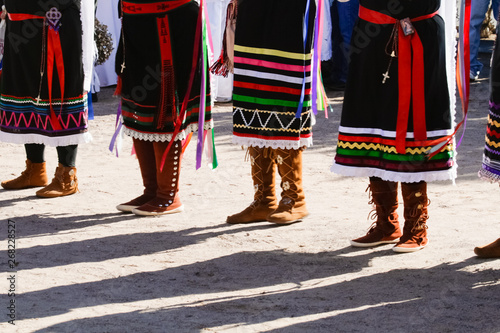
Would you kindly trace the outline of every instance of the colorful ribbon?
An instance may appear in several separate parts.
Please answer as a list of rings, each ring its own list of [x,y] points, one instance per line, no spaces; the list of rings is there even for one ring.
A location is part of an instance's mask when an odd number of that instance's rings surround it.
[[[376,24],[397,24],[398,48],[398,87],[399,91],[398,108],[398,115],[396,133],[396,151],[401,154],[406,154],[406,139],[410,107],[411,103],[413,107],[413,122],[414,136],[416,140],[427,140],[425,112],[424,68],[423,55],[423,46],[417,31],[409,35],[405,35],[401,26],[400,21],[390,16],[360,6],[359,17],[364,20]],[[438,14],[435,11],[434,13],[410,19],[413,22],[429,19]]]
[[[180,114],[175,123],[175,129],[171,140],[162,158],[161,165],[161,170],[163,169],[168,152],[171,148],[175,139],[179,133],[186,115],[189,100],[194,83],[194,78],[197,67],[200,54],[202,55],[202,72],[200,94],[199,117],[198,126],[197,159],[196,168],[199,169],[201,167],[202,155],[204,140],[204,122],[206,106],[206,94],[207,90],[206,83],[207,75],[206,77],[208,59],[207,58],[207,35],[206,25],[207,25],[205,14],[205,0],[200,0],[200,7],[198,15],[197,24],[194,41],[192,69],[187,90],[181,109]],[[212,166],[216,167],[215,163],[216,157],[212,162]]]
[[[323,8],[325,0],[318,0],[316,10],[315,17],[313,46],[312,51],[312,64],[311,73],[312,77],[311,88],[311,93],[312,109],[315,116],[318,112],[318,109],[325,110],[325,117],[328,118],[327,110],[329,109],[328,101],[321,77],[321,53],[323,29]],[[308,30],[309,24],[311,0],[308,0],[306,6],[304,22],[304,31],[307,31],[304,35],[304,53],[307,48],[307,42],[309,38]],[[296,114],[296,118],[300,118],[302,114],[303,106],[305,99],[307,74],[305,69],[304,71],[304,79],[303,79],[299,104]],[[304,64],[304,68],[309,67]]]
[[[461,102],[463,114],[463,119],[456,127],[453,134],[432,142],[431,145],[433,146],[428,153],[428,159],[430,159],[440,152],[454,137],[462,125],[465,127],[457,144],[457,148],[459,147],[463,139],[465,132],[468,111],[470,92],[470,38],[469,34],[470,28],[471,4],[471,0],[462,0],[460,7],[459,36],[457,55],[456,77],[458,90]]]
[[[115,131],[112,138],[109,147],[109,149],[112,153],[114,149],[116,152],[116,156],[119,157],[119,152],[121,149],[122,142],[121,139],[121,135],[123,132],[123,125],[121,121],[121,112],[122,114],[121,101],[118,106],[116,117],[115,126]]]
[[[318,110],[325,110],[325,118],[328,118],[328,111],[330,108],[322,80],[321,69],[322,41],[323,39],[324,23],[323,7],[327,4],[325,0],[319,0],[317,6],[314,40],[313,62],[312,67],[313,67],[312,88],[312,109],[314,114],[317,116]]]
[[[207,134],[204,128],[206,106],[208,53],[207,44],[212,42],[208,39],[207,24],[208,18],[205,1],[201,0],[195,35],[195,43],[193,51],[193,55],[192,70],[190,74],[189,81],[184,99],[178,117],[176,110],[172,120],[174,124],[174,131],[170,142],[162,157],[161,166],[162,171],[169,151],[180,132],[182,125],[185,120],[188,104],[194,83],[195,74],[198,68],[198,61],[201,53],[203,59],[202,66],[198,128],[197,157],[197,169],[201,167],[202,155]],[[160,112],[162,112],[172,98],[171,94],[168,87],[175,87],[173,73],[169,74],[169,67],[173,65],[172,57],[172,53],[168,28],[168,18],[166,15],[157,18],[157,23],[160,39],[160,44],[162,64],[162,94],[160,104]],[[122,1],[122,11],[126,14],[165,14],[174,9],[192,1],[193,0],[173,0],[146,4],[127,1]],[[211,159],[213,169],[217,166],[217,161],[214,150],[213,153],[208,154]],[[186,140],[183,140],[183,149],[185,150],[191,139],[192,135],[191,133]],[[159,121],[158,127],[167,120],[160,114],[158,119]],[[214,140],[213,131],[209,132],[211,139],[210,146],[214,146]],[[119,131],[121,124],[117,126],[117,130],[115,133]],[[112,138],[112,146],[116,138]]]
[[[307,47],[307,43],[309,35],[309,28],[308,30],[309,24],[310,10],[311,0],[307,0],[305,12],[304,25],[304,30],[305,32],[303,38],[303,50],[305,54]],[[296,118],[300,118],[302,114],[303,106],[305,99],[305,91],[307,78],[307,74],[306,69],[307,67],[304,60],[304,77],[302,82],[301,93],[298,108],[296,112]]]

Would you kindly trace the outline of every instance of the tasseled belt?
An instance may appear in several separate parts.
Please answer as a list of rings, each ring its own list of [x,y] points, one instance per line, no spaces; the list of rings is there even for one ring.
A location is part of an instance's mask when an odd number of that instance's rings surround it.
[[[137,3],[122,1],[122,9],[124,14],[160,14],[157,18],[157,25],[161,57],[161,93],[156,123],[158,129],[163,129],[168,120],[175,122],[177,115],[175,87],[175,74],[173,65],[173,61],[169,22],[167,15],[161,15],[188,3],[193,0],[173,0],[153,3]],[[125,59],[122,65],[122,72],[125,67]]]
[[[437,12],[419,17],[400,20],[373,10],[360,6],[359,17],[364,20],[376,24],[394,24],[394,29],[388,45],[392,45],[388,53],[391,57],[389,68],[393,57],[398,57],[398,87],[399,91],[398,110],[398,115],[396,133],[396,151],[401,154],[406,154],[406,138],[410,107],[410,102],[413,107],[413,120],[414,136],[415,140],[427,140],[425,108],[424,71],[423,48],[422,43],[418,34],[411,23],[424,20],[429,19],[437,15]],[[382,83],[385,83],[388,78],[389,69],[383,75]]]

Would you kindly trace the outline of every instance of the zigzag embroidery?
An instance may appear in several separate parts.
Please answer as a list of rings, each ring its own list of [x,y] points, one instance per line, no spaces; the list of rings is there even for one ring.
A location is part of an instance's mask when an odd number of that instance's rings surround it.
[[[498,139],[500,139],[500,132],[497,131],[492,128],[489,128],[487,132],[488,135],[492,137],[494,137]]]
[[[345,149],[358,150],[364,149],[367,150],[376,150],[387,153],[392,153],[397,154],[396,148],[392,146],[388,146],[379,144],[354,143],[342,142],[338,142],[338,146]],[[421,155],[426,153],[431,147],[419,148],[408,148],[407,146],[406,151],[407,154],[417,155],[415,154]],[[451,145],[448,145],[443,149],[447,151],[452,151]]]
[[[485,146],[485,150],[487,150],[487,151],[496,155],[500,155],[500,152],[498,151],[493,150],[492,148],[488,147],[487,143]]]
[[[489,103],[490,108],[492,108],[496,110],[499,110],[500,108],[500,104],[498,104],[494,103],[491,99]]]
[[[282,129],[286,131],[295,132],[299,132],[304,130],[305,125],[311,116],[311,109],[303,113],[308,115],[303,121],[299,130],[289,130],[289,127],[299,118],[293,118],[286,127],[278,115],[296,115],[290,111],[285,113],[273,111],[250,110],[239,108],[235,108],[233,111],[233,118],[236,113],[240,113],[243,120],[245,126],[241,125],[235,125],[235,127],[240,128],[244,128],[244,127],[256,129],[264,129],[268,130],[267,126],[273,116],[277,119],[280,124]],[[257,118],[261,127],[251,127],[250,124]],[[253,113],[250,121],[247,121],[243,111]],[[269,113],[267,120],[263,122],[260,113]],[[279,130],[277,129],[268,129],[270,130]]]
[[[496,118],[500,118],[500,115],[495,113],[491,108],[489,111],[490,116],[492,116]]]
[[[16,113],[11,113],[10,117],[7,116],[6,111],[1,110],[0,115],[0,124],[6,126],[10,126],[13,122],[15,127],[20,127],[21,120],[24,120],[26,127],[31,127],[31,123],[34,122],[36,128],[42,128],[45,130],[47,130],[49,123],[49,116],[30,113],[29,121],[27,121],[24,113],[17,114],[18,118],[16,118]],[[76,126],[80,128],[83,121],[86,125],[88,116],[87,116],[86,112],[79,112],[78,120],[77,121],[73,114],[68,115],[66,123],[64,123],[61,115],[57,116],[58,119],[64,129],[68,129],[70,123],[72,119]]]
[[[499,148],[500,146],[500,142],[498,142],[498,143],[491,140],[487,137],[485,139],[487,145],[488,145],[495,148]]]
[[[291,129],[275,128],[263,128],[247,126],[243,125],[236,124],[232,126],[235,128],[245,128],[259,130],[273,131],[286,132],[298,133],[310,131],[312,130],[312,127],[304,128],[303,128],[300,130]]]
[[[492,125],[498,128],[500,128],[500,123],[491,119],[491,117],[488,117],[488,124]]]

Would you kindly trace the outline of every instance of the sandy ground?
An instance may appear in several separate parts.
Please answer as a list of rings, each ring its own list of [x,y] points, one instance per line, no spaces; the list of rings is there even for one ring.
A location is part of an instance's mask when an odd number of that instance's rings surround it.
[[[195,172],[193,145],[188,148],[181,177],[181,197],[186,208],[185,213],[155,218],[142,218],[117,212],[115,206],[138,195],[142,189],[137,161],[130,154],[131,140],[126,138],[122,156],[117,158],[107,150],[113,130],[117,100],[111,97],[111,89],[104,89],[96,106],[96,118],[91,124],[94,142],[80,147],[77,164],[81,193],[57,199],[37,199],[34,190],[0,191],[0,332],[500,332],[500,260],[478,260],[472,248],[500,237],[497,209],[500,205],[499,187],[476,178],[481,160],[488,105],[488,78],[483,78],[472,85],[471,108],[466,135],[458,154],[459,174],[456,184],[434,182],[428,187],[431,201],[429,227],[430,245],[418,253],[400,255],[393,253],[390,246],[359,250],[350,247],[348,240],[364,234],[370,225],[366,179],[340,177],[328,171],[334,156],[342,93],[330,93],[335,112],[327,120],[320,114],[315,131],[315,145],[304,153],[304,181],[310,215],[304,222],[285,227],[264,223],[248,225],[226,225],[225,217],[242,209],[253,200],[249,164],[244,161],[244,151],[231,143],[231,104],[216,105],[215,115],[219,168],[213,171],[206,167]],[[0,180],[10,179],[23,169],[25,157],[21,146],[0,143]],[[10,269],[7,237],[10,219],[15,222],[16,267]],[[48,168],[52,174],[56,166],[55,149],[47,149]],[[8,324],[10,309],[12,300],[15,305],[15,325]],[[15,296],[9,297],[10,288],[15,288]],[[16,280],[11,287],[9,277]]]

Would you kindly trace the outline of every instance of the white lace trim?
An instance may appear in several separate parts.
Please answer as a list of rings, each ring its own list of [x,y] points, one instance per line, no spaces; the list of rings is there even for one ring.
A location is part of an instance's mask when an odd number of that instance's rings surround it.
[[[309,147],[313,145],[313,141],[312,137],[308,138],[301,138],[300,141],[280,140],[268,140],[264,139],[252,138],[233,136],[231,141],[235,144],[243,146],[249,146],[263,148],[269,147],[275,149],[279,148],[284,149],[299,149],[302,147]]]
[[[450,170],[409,173],[402,173],[366,167],[352,167],[340,165],[334,163],[331,168],[332,172],[345,176],[354,177],[378,177],[386,181],[401,182],[405,182],[410,183],[424,181],[429,182],[436,181],[455,180],[457,176],[457,167],[455,164]]]
[[[69,100],[62,102],[59,100],[55,100],[50,103],[49,101],[42,101],[38,102],[28,97],[28,99],[19,100],[1,95],[0,100],[8,102],[14,104],[22,105],[26,104],[30,104],[33,106],[46,106],[44,107],[50,106],[51,103],[53,106],[59,106],[64,105],[62,106],[73,105],[82,104],[87,105],[87,95],[85,95],[80,99],[73,100]]]
[[[138,139],[143,141],[160,142],[168,142],[172,140],[173,133],[147,133],[139,132],[133,129],[124,126],[124,134],[125,134],[133,138]],[[187,126],[183,131],[179,132],[174,141],[184,140],[188,134],[197,130],[198,130],[198,123],[194,123]],[[213,128],[213,120],[204,122],[204,130],[209,130]]]
[[[37,144],[43,144],[54,147],[71,145],[75,145],[92,142],[92,135],[88,132],[77,134],[65,136],[57,137],[50,137],[38,134],[15,134],[3,132],[0,132],[0,141],[3,142],[18,144],[28,144],[32,143]]]

